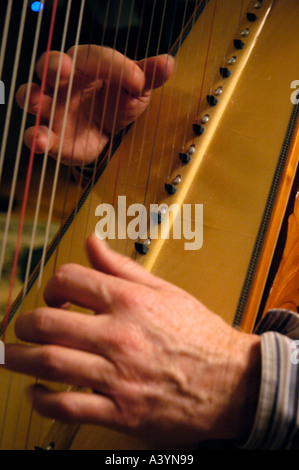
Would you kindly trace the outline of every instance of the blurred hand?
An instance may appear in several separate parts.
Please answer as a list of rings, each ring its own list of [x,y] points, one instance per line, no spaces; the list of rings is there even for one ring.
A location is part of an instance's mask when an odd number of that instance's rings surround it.
[[[66,124],[61,155],[61,161],[66,164],[78,165],[91,163],[100,155],[113,134],[117,133],[138,118],[145,110],[149,103],[152,89],[162,86],[168,79],[173,72],[174,64],[172,58],[164,55],[137,62],[130,60],[117,51],[106,47],[82,45],[77,47],[75,70],[70,102],[66,117]],[[42,99],[41,110],[41,121],[37,131],[36,153],[44,153],[49,139],[49,155],[56,158],[59,153],[62,131],[66,108],[66,101],[75,52],[75,48],[71,48],[66,55],[52,50],[50,53],[46,84],[46,91]],[[29,103],[29,112],[36,115],[39,106],[40,96],[40,87],[36,84],[32,84]],[[61,68],[57,101],[52,129],[48,129],[53,101],[53,96],[60,62]],[[22,85],[17,93],[16,100],[20,107],[24,108],[27,89],[28,85]],[[26,145],[31,149],[34,133],[34,127],[30,127],[25,133],[24,140]],[[46,54],[44,54],[37,64],[36,71],[40,79],[43,74]]]
[[[97,424],[170,444],[190,445],[206,439],[246,439],[252,426],[257,404],[260,375],[260,337],[238,332],[184,291],[154,276],[132,261],[114,252],[93,236],[88,240],[87,248],[93,269],[75,265],[63,265],[49,282],[45,292],[45,298],[49,306],[21,315],[16,322],[16,332],[19,338],[32,345],[6,345],[6,365],[9,369],[41,378],[87,388],[94,393],[54,392],[41,386],[35,386],[32,391],[33,404],[42,415],[68,422]],[[62,309],[68,302],[95,311],[94,317]]]

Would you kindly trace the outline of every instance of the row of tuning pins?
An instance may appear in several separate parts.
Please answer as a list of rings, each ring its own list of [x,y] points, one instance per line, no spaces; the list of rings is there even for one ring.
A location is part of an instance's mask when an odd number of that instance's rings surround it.
[[[201,118],[200,122],[193,124],[193,131],[196,136],[202,136],[206,130],[205,126],[210,120],[210,114],[206,114]],[[171,196],[175,194],[178,190],[178,188],[182,181],[182,175],[177,175],[172,181],[165,184],[165,191]],[[227,60],[227,65],[219,69],[220,74],[223,79],[226,79],[230,77],[232,72],[229,67],[233,66],[237,61],[237,57],[234,55]],[[194,154],[196,150],[194,143],[186,152],[180,152],[179,155],[180,160],[183,165],[187,165],[191,163]],[[250,29],[246,26],[240,33],[241,38],[234,39],[234,46],[236,50],[241,50],[246,46],[244,41],[250,33]],[[223,92],[223,86],[218,86],[213,95],[207,95],[207,104],[211,107],[215,107],[219,103],[219,99]],[[144,241],[135,243],[135,249],[139,254],[146,255],[150,248],[151,240],[148,239]],[[258,18],[256,13],[248,12],[247,17],[248,22],[255,22]],[[254,3],[254,9],[259,10],[263,5],[263,0],[260,0]],[[163,214],[158,213],[157,224],[162,224]]]
[[[193,131],[196,136],[202,136],[206,130],[205,126],[210,120],[210,114],[205,114],[200,121],[193,124]],[[230,77],[232,72],[229,67],[233,66],[237,61],[237,57],[234,55],[227,60],[227,65],[220,67],[219,71],[222,78],[226,79]],[[223,86],[218,86],[213,95],[211,94],[207,95],[207,104],[211,107],[215,107],[219,103],[219,99],[223,92]],[[234,41],[234,46],[236,50],[242,50],[245,46],[245,39],[250,33],[250,29],[247,27],[240,32],[241,39],[237,37]],[[178,155],[184,166],[191,163],[193,154],[195,153],[195,147],[193,144],[187,152],[182,152]],[[166,184],[165,187],[166,191],[171,195],[175,194],[177,190],[177,186],[181,181],[181,177],[179,176],[170,184]],[[257,13],[247,12],[247,18],[248,22],[255,22],[258,18]],[[263,5],[263,1],[260,0],[254,3],[254,9],[259,10]]]

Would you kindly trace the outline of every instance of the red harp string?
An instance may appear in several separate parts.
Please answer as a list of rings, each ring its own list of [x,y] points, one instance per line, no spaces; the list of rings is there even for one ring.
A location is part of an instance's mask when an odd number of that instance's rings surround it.
[[[31,146],[24,193],[20,217],[20,222],[18,231],[16,247],[15,251],[9,288],[8,300],[5,314],[3,322],[3,328],[2,339],[4,343],[8,324],[9,316],[12,300],[13,287],[14,285],[20,251],[21,242],[29,193],[36,146],[37,141],[38,129],[41,120],[42,100],[46,87],[46,80],[49,62],[49,59],[53,36],[57,10],[58,4],[58,0],[54,0],[49,31],[47,46],[45,56],[45,63],[41,83],[39,104],[38,106],[34,131],[32,146]]]

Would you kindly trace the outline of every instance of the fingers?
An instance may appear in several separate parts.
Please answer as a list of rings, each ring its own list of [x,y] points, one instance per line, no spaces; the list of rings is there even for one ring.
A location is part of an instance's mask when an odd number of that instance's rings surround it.
[[[35,136],[35,147],[34,152],[38,154],[43,154],[47,150],[51,153],[56,154],[58,153],[59,145],[59,137],[52,131],[45,126],[38,126],[37,128],[31,127],[26,130],[24,134],[24,142],[26,146],[30,149],[32,148],[34,141]]]
[[[107,80],[114,86],[119,84],[123,88],[130,94],[138,96],[141,94],[145,84],[145,76],[141,69],[136,63],[119,52],[113,49],[106,47],[101,47],[93,45],[89,46],[84,45],[71,48],[68,52],[69,57],[74,57],[76,52],[76,70],[81,72],[88,79],[92,81],[101,80]]]
[[[144,71],[146,79],[146,83],[143,92],[147,91],[146,90],[158,88],[164,85],[171,76],[174,70],[175,63],[173,57],[169,55],[161,55],[159,56],[150,58],[137,62],[138,66]]]
[[[104,393],[114,388],[115,378],[115,368],[110,362],[101,356],[73,349],[50,345],[29,347],[21,345],[8,345],[6,347],[6,362],[5,367],[12,371],[24,374],[41,379],[92,389]]]
[[[70,132],[70,136],[69,136],[63,140],[63,146],[61,143],[61,136],[44,125],[41,125],[36,128],[32,126],[26,130],[24,134],[24,142],[27,147],[31,149],[35,140],[35,145],[34,152],[41,155],[47,151],[50,156],[55,159],[59,159],[61,163],[74,166],[93,163],[107,143],[109,139],[104,133],[97,138],[93,140],[93,133],[87,129],[83,138],[78,138],[74,139],[74,133]],[[88,152],[86,152],[86,148],[88,148]]]
[[[39,110],[40,111],[41,119],[49,119],[51,112],[53,99],[48,95],[44,94],[41,101],[40,91],[40,87],[36,84],[32,83],[31,86],[27,85],[22,85],[19,89],[16,95],[16,100],[18,105],[24,110],[26,99],[27,93],[30,92],[28,103],[28,112],[36,116]],[[30,88],[30,90],[27,89]]]
[[[81,393],[77,392],[63,392],[57,393],[40,386],[35,386],[31,391],[34,406],[39,413],[45,417],[50,418],[69,423],[88,423],[112,427],[117,426],[119,416],[117,408],[113,401],[106,397],[94,394]]]
[[[62,53],[57,51],[51,51],[48,56],[48,64],[46,80],[46,86],[50,89],[54,89],[56,85],[57,77],[59,71],[59,83],[60,87],[64,87],[68,85],[72,70],[73,64],[72,58],[67,54]],[[42,78],[46,64],[47,56],[45,52],[40,58],[37,63],[36,67],[36,71],[39,78],[42,79]]]
[[[49,282],[45,290],[44,295],[45,300],[50,307],[58,308],[67,302],[93,311],[97,313],[107,312],[111,312],[121,303],[121,296],[129,287],[125,280],[117,279],[102,273],[77,265],[70,265],[60,267]]]
[[[107,315],[103,315],[99,318],[92,315],[82,314],[48,308],[43,308],[20,315],[16,320],[15,329],[17,337],[23,341],[29,343],[58,345],[93,353],[101,353],[106,354],[111,347],[111,343],[110,338],[115,336],[114,332],[116,327],[112,325],[111,317]]]
[[[97,270],[110,275],[150,287],[157,288],[168,285],[169,284],[149,273],[134,261],[110,249],[107,243],[99,240],[94,234],[87,241],[86,247],[92,266]]]

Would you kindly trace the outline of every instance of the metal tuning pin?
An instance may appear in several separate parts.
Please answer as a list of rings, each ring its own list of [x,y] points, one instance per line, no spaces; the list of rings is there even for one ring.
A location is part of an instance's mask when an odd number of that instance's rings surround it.
[[[177,175],[173,181],[173,184],[177,186],[178,185],[181,183],[182,179],[181,175]]]
[[[207,114],[203,116],[201,120],[201,123],[204,124],[208,123],[210,119],[210,116]],[[194,147],[194,152],[195,150],[195,145]]]
[[[220,96],[223,92],[223,90],[222,86],[219,86],[215,91],[214,95],[216,96]]]
[[[235,56],[233,56],[229,58],[227,62],[228,65],[234,65],[236,63],[237,59],[237,57]]]
[[[243,37],[247,37],[250,33],[250,32],[249,28],[246,28],[241,31],[241,36]]]
[[[149,251],[151,241],[152,240],[148,239],[143,242],[136,242],[135,244],[135,248],[138,253],[142,255],[146,255]]]
[[[256,2],[254,6],[255,9],[258,9],[262,7],[263,3],[263,2],[264,1],[260,0]]]
[[[164,217],[167,211],[165,207],[162,207],[159,211],[152,214],[153,215],[153,219],[156,224],[161,225],[163,221],[163,217]]]
[[[180,160],[181,160],[183,164],[189,164],[192,160],[192,156],[194,155],[195,151],[195,146],[196,145],[192,144],[187,151],[188,152],[182,152],[179,154]]]
[[[170,195],[174,195],[177,191],[178,188],[177,187],[181,182],[182,180],[181,175],[178,175],[173,181],[170,185],[168,182],[166,185],[165,183],[165,188],[166,192]]]
[[[253,13],[249,13],[251,12],[247,13],[247,17],[248,21],[253,22],[255,22],[257,19],[257,15]]]

